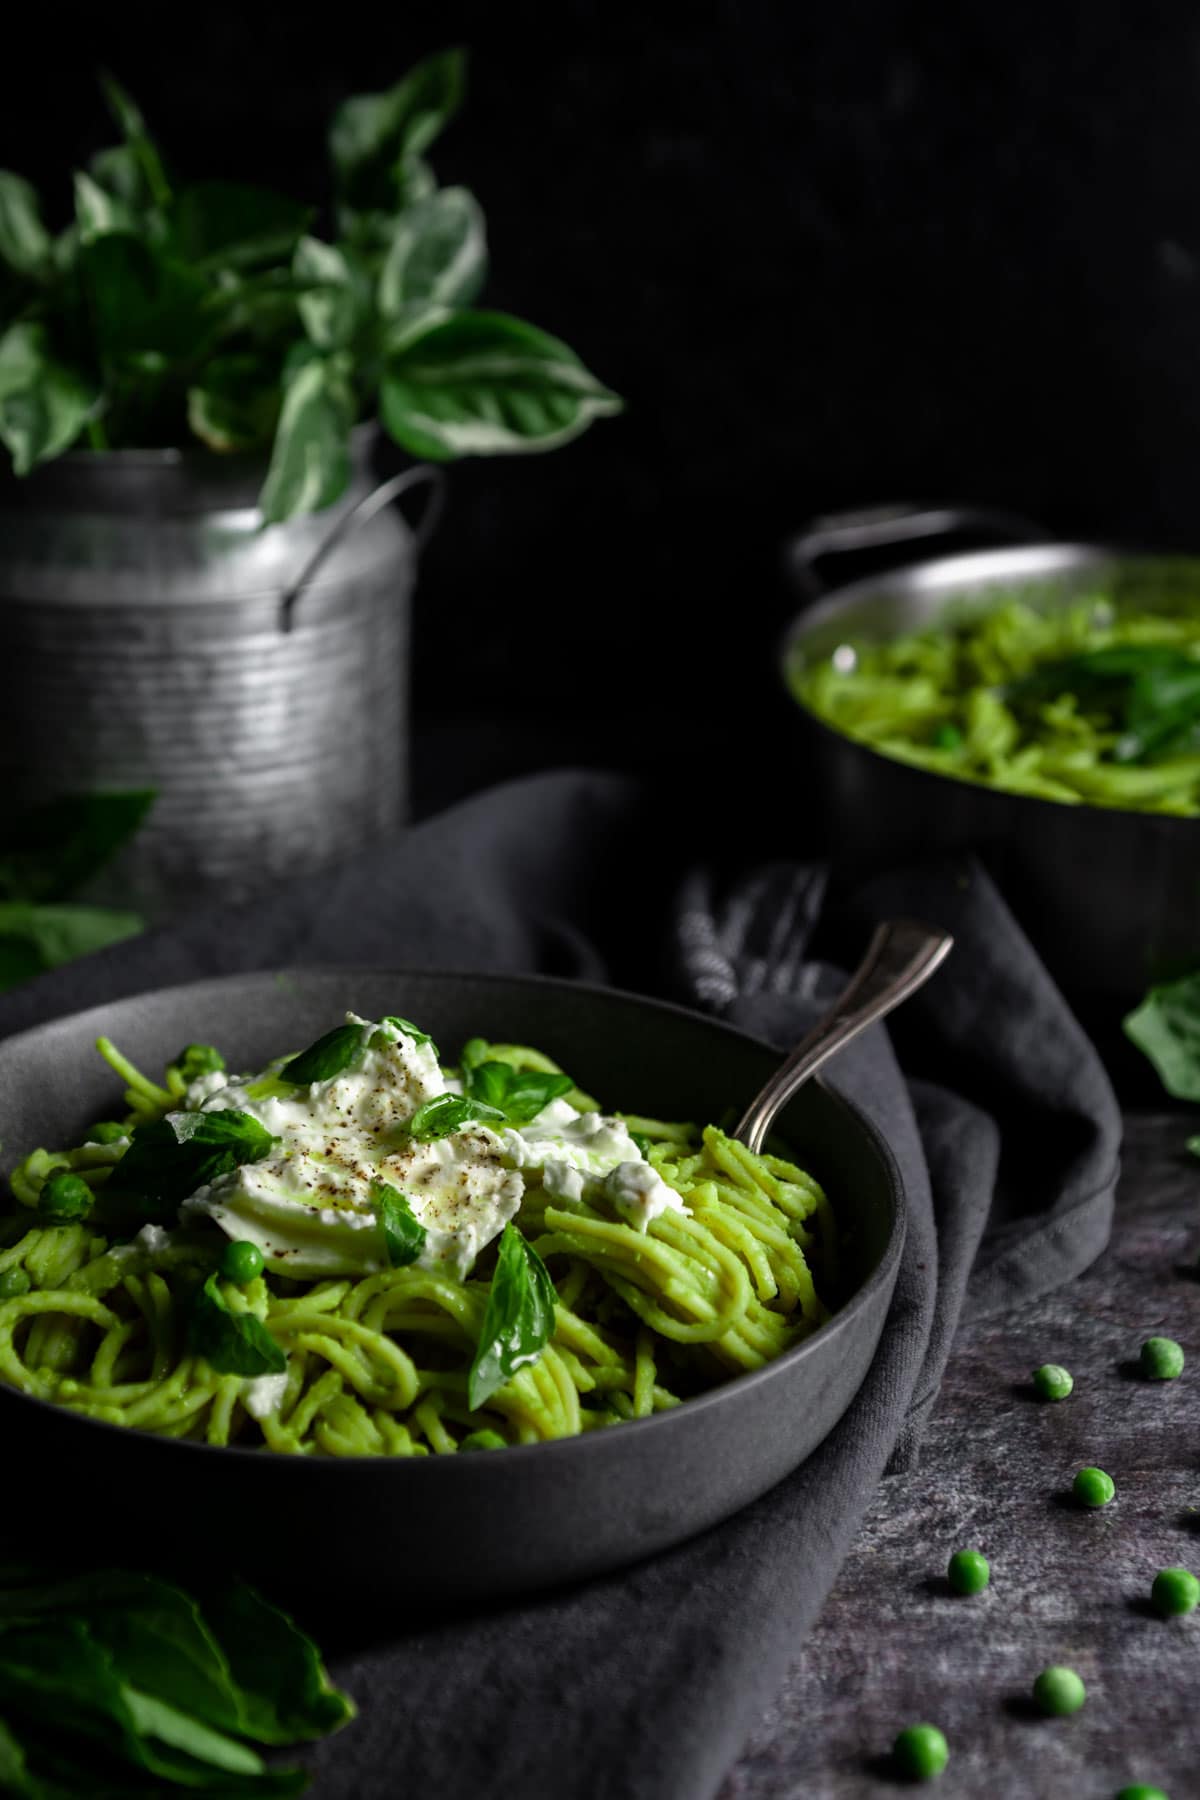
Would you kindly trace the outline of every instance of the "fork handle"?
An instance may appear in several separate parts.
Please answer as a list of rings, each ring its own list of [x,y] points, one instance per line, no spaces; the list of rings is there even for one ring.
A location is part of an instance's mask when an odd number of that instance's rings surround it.
[[[732,1135],[757,1154],[776,1114],[804,1082],[869,1025],[885,1016],[926,982],[948,955],[954,939],[942,930],[909,919],[882,922],[874,932],[863,959],[843,993],[780,1065],[745,1111]]]

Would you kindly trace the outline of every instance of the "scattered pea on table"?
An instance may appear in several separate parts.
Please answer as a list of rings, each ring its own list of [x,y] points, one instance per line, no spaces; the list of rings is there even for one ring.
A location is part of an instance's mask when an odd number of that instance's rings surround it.
[[[1184,1615],[1195,1610],[1200,1601],[1200,1581],[1192,1572],[1182,1567],[1172,1567],[1159,1570],[1152,1585],[1151,1596],[1152,1602],[1158,1612],[1165,1617]]]
[[[1032,1380],[1040,1398],[1044,1400],[1059,1401],[1069,1396],[1073,1388],[1073,1377],[1064,1366],[1047,1363],[1033,1371]]]
[[[1068,1716],[1078,1711],[1084,1704],[1086,1697],[1085,1685],[1079,1675],[1070,1667],[1055,1665],[1046,1668],[1038,1675],[1033,1685],[1033,1697],[1039,1708],[1049,1716]]]
[[[1140,1354],[1140,1366],[1144,1377],[1154,1380],[1168,1380],[1177,1378],[1183,1370],[1185,1358],[1181,1346],[1174,1340],[1164,1337],[1151,1337],[1142,1344]]]
[[[1075,1499],[1082,1505],[1090,1509],[1096,1509],[1107,1505],[1115,1496],[1115,1485],[1111,1477],[1104,1471],[1094,1466],[1086,1466],[1078,1471],[1074,1478],[1072,1489]]]
[[[1142,1784],[1132,1784],[1121,1789],[1117,1795],[1115,1800],[1169,1800],[1169,1796],[1160,1787]]]
[[[893,1747],[893,1758],[900,1773],[911,1780],[931,1780],[941,1775],[949,1760],[949,1750],[946,1738],[937,1726],[921,1722],[902,1730],[896,1738]]]
[[[987,1560],[980,1552],[973,1550],[959,1550],[950,1557],[947,1570],[947,1579],[955,1594],[966,1596],[977,1594],[987,1587],[990,1577],[990,1568]]]

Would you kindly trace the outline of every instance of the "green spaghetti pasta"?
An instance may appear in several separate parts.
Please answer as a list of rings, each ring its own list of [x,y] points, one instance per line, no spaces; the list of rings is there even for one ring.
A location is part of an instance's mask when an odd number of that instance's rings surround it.
[[[404,1020],[365,1021],[352,1014],[307,1051],[248,1077],[229,1077],[215,1054],[192,1046],[155,1083],[105,1038],[97,1046],[123,1086],[127,1113],[73,1148],[33,1150],[10,1174],[11,1199],[0,1219],[0,1325],[0,1379],[28,1395],[115,1425],[216,1445],[312,1456],[442,1456],[473,1448],[551,1440],[665,1411],[730,1375],[760,1367],[821,1326],[835,1266],[835,1219],[819,1183],[784,1157],[752,1154],[718,1129],[602,1112],[545,1054],[528,1046],[470,1040],[458,1064],[444,1068],[426,1035]],[[54,1184],[78,1176],[88,1185],[71,1203],[84,1217],[57,1217]]]
[[[1116,606],[1102,593],[1057,610],[1043,611],[1017,594],[981,616],[946,621],[884,642],[849,640],[827,657],[811,663],[800,649],[788,677],[796,698],[824,722],[884,755],[942,775],[1053,801],[1200,817],[1200,611],[1193,605],[1153,611]]]

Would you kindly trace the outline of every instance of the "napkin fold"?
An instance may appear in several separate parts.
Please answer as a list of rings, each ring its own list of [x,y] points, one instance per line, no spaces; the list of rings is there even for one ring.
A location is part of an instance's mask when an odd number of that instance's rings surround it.
[[[949,928],[957,945],[941,972],[884,1027],[874,1027],[836,1059],[829,1078],[872,1118],[892,1146],[907,1188],[910,1222],[897,1288],[876,1359],[853,1405],[815,1456],[756,1503],[692,1541],[631,1569],[541,1597],[440,1619],[398,1618],[387,1642],[361,1643],[350,1625],[330,1644],[335,1675],[360,1701],[357,1723],[309,1752],[316,1800],[390,1800],[400,1790],[439,1800],[709,1800],[803,1643],[884,1472],[912,1462],[961,1316],[1011,1306],[1074,1276],[1104,1248],[1118,1169],[1121,1113],[1098,1058],[983,869],[968,858],[919,865],[847,889],[821,864],[777,863],[751,870],[702,867],[685,837],[662,832],[662,802],[622,777],[570,771],[515,782],[479,795],[378,850],[245,906],[213,908],[34,981],[0,999],[0,1034],[132,992],[218,973],[298,964],[383,965],[542,972],[598,980],[691,1003],[788,1049],[843,986],[874,922],[904,913]]]

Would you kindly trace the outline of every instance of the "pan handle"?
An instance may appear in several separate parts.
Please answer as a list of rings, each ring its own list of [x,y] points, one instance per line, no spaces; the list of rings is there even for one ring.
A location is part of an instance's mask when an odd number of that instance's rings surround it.
[[[899,503],[838,512],[813,518],[784,548],[785,571],[806,598],[817,599],[826,589],[817,565],[827,558],[859,551],[904,544],[921,539],[967,533],[1014,542],[1044,542],[1052,535],[1043,527],[1015,513],[985,507],[952,504],[930,505]]]

